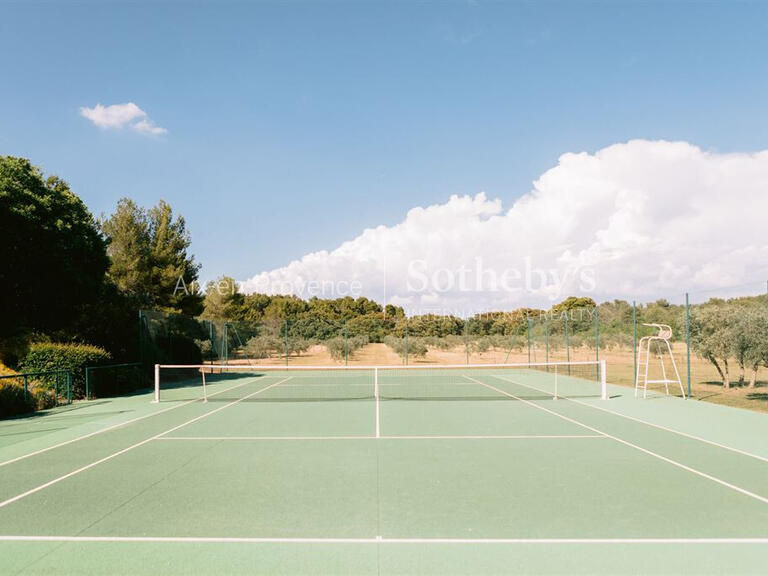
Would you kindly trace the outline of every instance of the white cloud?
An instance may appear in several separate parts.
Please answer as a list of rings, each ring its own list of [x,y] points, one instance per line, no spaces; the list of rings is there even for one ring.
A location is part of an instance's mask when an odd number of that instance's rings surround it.
[[[155,125],[145,112],[134,103],[130,103],[105,106],[98,104],[92,108],[80,107],[80,115],[86,118],[98,127],[108,129],[122,129],[127,128],[140,133],[155,135],[160,135],[168,133],[166,129]]]
[[[501,200],[487,198],[485,194],[451,197],[445,204],[413,208],[399,225],[369,229],[333,250],[311,253],[285,267],[260,273],[243,283],[243,290],[332,297],[340,295],[353,281],[358,289],[352,292],[423,311],[430,308],[461,311],[508,309],[524,305],[542,305],[572,294],[588,295],[598,300],[621,298],[644,300],[660,297],[674,298],[687,290],[694,291],[765,280],[768,275],[768,235],[765,231],[765,215],[768,211],[768,150],[753,154],[721,154],[705,152],[689,143],[638,140],[605,148],[594,154],[566,154],[534,183],[533,190],[505,210]]]
[[[157,126],[149,119],[145,118],[136,123],[132,127],[136,132],[144,133],[154,135],[162,135],[167,133],[167,129]]]

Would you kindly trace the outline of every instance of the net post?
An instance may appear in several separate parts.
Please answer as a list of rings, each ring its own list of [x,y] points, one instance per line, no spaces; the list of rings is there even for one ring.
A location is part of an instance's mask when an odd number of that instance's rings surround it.
[[[206,378],[205,373],[205,369],[203,366],[201,369],[202,378],[203,398],[203,402],[207,402]]]
[[[599,363],[600,374],[601,396],[602,401],[608,399],[607,385],[606,364],[606,360],[602,359]]]
[[[154,368],[154,396],[153,403],[159,403],[160,381],[160,365],[155,363]]]

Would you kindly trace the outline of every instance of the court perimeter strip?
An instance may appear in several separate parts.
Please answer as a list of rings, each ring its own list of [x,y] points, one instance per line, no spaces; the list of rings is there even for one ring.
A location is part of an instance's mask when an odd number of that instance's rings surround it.
[[[692,434],[675,429],[615,411],[573,398],[563,395],[562,399],[584,406],[610,414],[678,435],[704,443],[748,457],[756,459],[764,462],[768,462],[768,458],[760,455],[749,452]],[[504,377],[494,375],[493,377],[535,390],[542,392],[550,393],[542,389],[528,384],[524,384],[510,380]]]
[[[0,542],[61,542],[84,543],[209,543],[296,544],[481,544],[625,544],[768,544],[768,538],[585,538],[488,538],[484,539],[444,538],[387,538],[379,537],[357,538],[334,538],[238,537],[131,537],[109,536],[34,536],[0,535]]]
[[[275,383],[260,389],[248,395],[228,403],[216,409],[194,418],[153,436],[109,455],[50,481],[0,503],[0,508],[40,491],[73,476],[130,451],[157,439],[218,412],[276,386],[292,378],[288,377]]]
[[[609,438],[617,442],[694,474],[764,503],[768,504],[767,498],[721,479],[640,446],[629,441],[604,432],[596,428],[532,402],[516,396],[501,389],[464,375],[464,377],[512,398],[557,417]],[[492,375],[492,377],[517,385],[536,390],[541,390],[505,377]]]
[[[192,403],[201,401],[203,399],[194,399],[161,410],[119,423],[113,425],[48,447],[1,462],[0,467],[59,448],[121,427],[182,407]],[[209,395],[211,397],[241,387],[251,382],[249,381],[244,383],[224,389]]]

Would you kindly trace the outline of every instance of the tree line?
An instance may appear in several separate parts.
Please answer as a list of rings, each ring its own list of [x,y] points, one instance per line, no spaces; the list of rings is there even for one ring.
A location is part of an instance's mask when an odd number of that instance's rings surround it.
[[[138,359],[137,310],[148,309],[191,317],[259,326],[258,336],[273,340],[250,343],[252,349],[277,348],[276,339],[288,335],[298,354],[307,342],[338,340],[331,347],[336,357],[352,343],[358,348],[369,342],[389,342],[393,348],[403,347],[398,338],[422,339],[424,346],[444,346],[450,339],[469,338],[477,350],[515,338],[571,338],[570,345],[596,345],[602,347],[630,347],[633,342],[633,321],[670,324],[678,341],[685,336],[686,307],[662,300],[634,307],[621,299],[597,304],[590,298],[570,297],[546,309],[531,308],[474,314],[466,318],[450,315],[423,314],[407,317],[403,307],[380,304],[366,297],[304,300],[294,296],[240,293],[233,278],[225,276],[197,290],[200,266],[190,251],[191,237],[184,218],[162,200],[152,207],[141,207],[129,198],[120,199],[111,215],[95,217],[61,177],[46,174],[27,159],[0,155],[0,361],[18,366],[32,343],[55,342],[91,344],[103,347],[114,361]],[[690,325],[692,350],[714,366],[727,387],[737,369],[739,382],[755,385],[758,369],[767,363],[768,335],[764,296],[729,300],[713,300],[690,308]]]
[[[43,173],[27,159],[0,155],[0,361],[13,366],[22,362],[31,344],[37,342],[66,342],[95,344],[106,349],[113,360],[131,360],[137,357],[137,310],[147,307],[188,314],[199,314],[203,309],[202,294],[177,292],[174,287],[181,276],[190,284],[197,281],[200,266],[189,252],[191,239],[183,217],[175,214],[168,203],[162,200],[150,208],[139,207],[130,199],[120,199],[113,214],[96,219],[63,178]]]

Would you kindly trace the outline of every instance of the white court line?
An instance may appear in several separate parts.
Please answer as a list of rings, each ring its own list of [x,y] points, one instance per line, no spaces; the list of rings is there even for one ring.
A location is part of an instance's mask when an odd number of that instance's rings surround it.
[[[692,473],[762,502],[768,505],[768,498],[764,497],[711,475],[681,463],[628,441],[604,432],[598,429],[563,415],[530,401],[520,398],[493,386],[479,381],[465,375],[464,377],[475,381],[479,384],[486,386],[498,392],[518,400],[524,403],[599,434],[601,434],[620,443]],[[491,375],[495,378],[516,384],[518,383],[507,378]]]
[[[126,543],[249,543],[258,544],[265,543],[288,544],[466,544],[614,544],[705,544],[709,545],[726,544],[768,544],[768,538],[714,538],[710,537],[694,538],[476,538],[391,538],[377,537],[341,538],[241,537],[168,537],[73,536],[0,535],[0,541],[14,542],[21,541],[33,542]]]
[[[183,403],[155,412],[107,427],[51,446],[26,454],[22,455],[6,461],[0,462],[0,467],[34,456],[92,437],[96,435],[116,429],[144,419],[149,418],[176,409],[192,403],[201,401],[203,399],[196,399],[183,402]],[[214,396],[248,384],[251,382],[246,382],[214,393],[208,396]]]
[[[374,440],[378,439],[389,440],[442,440],[471,439],[475,440],[498,439],[585,439],[606,438],[606,435],[588,435],[581,435],[407,435],[367,436],[363,435],[353,436],[227,436],[205,437],[165,436],[155,439],[161,441],[285,441],[363,440]]]
[[[123,454],[159,438],[166,434],[173,432],[218,412],[278,385],[291,378],[288,377],[248,395],[226,404],[216,409],[194,418],[163,432],[127,447],[114,453],[75,470],[6,500],[0,503],[0,508],[24,498],[89,469]]]

